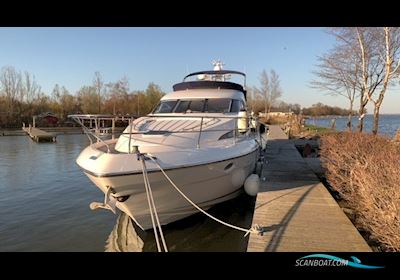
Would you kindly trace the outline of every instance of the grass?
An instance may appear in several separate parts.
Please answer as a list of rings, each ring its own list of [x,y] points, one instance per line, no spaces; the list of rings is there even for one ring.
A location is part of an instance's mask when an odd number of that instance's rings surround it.
[[[268,124],[273,125],[279,124],[280,125],[288,123],[291,119],[291,117],[285,116],[272,116],[268,118],[261,118],[260,121],[261,121]]]
[[[329,128],[325,127],[321,127],[313,125],[309,125],[307,124],[303,126],[304,122],[303,118],[297,115],[292,115],[290,116],[272,116],[267,119],[265,118],[260,119],[262,122],[273,125],[281,125],[282,129],[289,135],[289,138],[312,137],[332,133],[336,133],[336,130]]]
[[[314,132],[318,134],[323,134],[336,132],[335,130],[330,128],[317,126],[313,125],[306,124],[305,126],[304,124],[304,128],[310,131]]]

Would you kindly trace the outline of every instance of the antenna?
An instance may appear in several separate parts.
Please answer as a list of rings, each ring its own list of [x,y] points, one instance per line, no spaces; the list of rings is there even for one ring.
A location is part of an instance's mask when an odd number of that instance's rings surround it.
[[[215,62],[215,60],[211,63],[214,65],[214,69],[212,70],[217,71],[218,71],[222,70],[224,65],[226,65],[219,59],[217,60]]]
[[[223,69],[223,65],[225,65],[219,58],[218,60],[214,60],[212,63],[214,66],[213,70],[216,71],[221,71]],[[213,76],[213,80],[218,81],[225,81],[225,79],[227,79],[231,78],[225,75],[216,74],[214,75]]]

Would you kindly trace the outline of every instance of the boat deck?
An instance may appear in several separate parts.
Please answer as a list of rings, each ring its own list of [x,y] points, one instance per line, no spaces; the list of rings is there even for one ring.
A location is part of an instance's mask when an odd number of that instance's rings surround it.
[[[265,231],[263,235],[251,234],[249,239],[247,252],[307,252],[330,251],[355,252],[370,252],[371,250],[358,231],[347,217],[328,191],[308,166],[295,147],[292,141],[288,139],[286,135],[279,126],[270,125],[270,131],[266,157],[269,163],[264,166],[263,175],[267,179],[262,185],[256,202],[252,225],[258,224],[264,227]]]

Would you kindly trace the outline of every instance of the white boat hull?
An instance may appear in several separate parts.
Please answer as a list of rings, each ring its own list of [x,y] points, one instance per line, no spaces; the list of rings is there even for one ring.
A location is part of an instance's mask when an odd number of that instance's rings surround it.
[[[187,196],[203,209],[206,210],[216,204],[236,197],[240,192],[245,180],[254,170],[258,154],[257,149],[248,154],[221,161],[193,166],[188,166],[165,170],[168,175],[186,196]],[[103,176],[96,175],[89,172],[84,172],[96,186],[98,186],[105,194],[110,186],[115,192],[114,197],[125,195],[130,197],[123,202],[116,202],[116,207],[130,216],[142,229],[146,230],[152,228],[150,214],[144,185],[143,174],[141,173],[121,175]],[[148,174],[155,203],[161,224],[167,224],[199,212],[177,192],[160,171],[152,170]]]

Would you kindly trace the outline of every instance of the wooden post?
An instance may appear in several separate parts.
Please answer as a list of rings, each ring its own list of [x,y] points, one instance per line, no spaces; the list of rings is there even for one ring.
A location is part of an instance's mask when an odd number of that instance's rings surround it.
[[[112,121],[112,139],[114,139],[115,127],[115,118],[113,118]]]
[[[36,116],[33,116],[33,126],[35,129],[36,125],[35,127],[35,122]]]
[[[336,118],[333,118],[331,121],[331,129],[335,130],[336,128]]]

